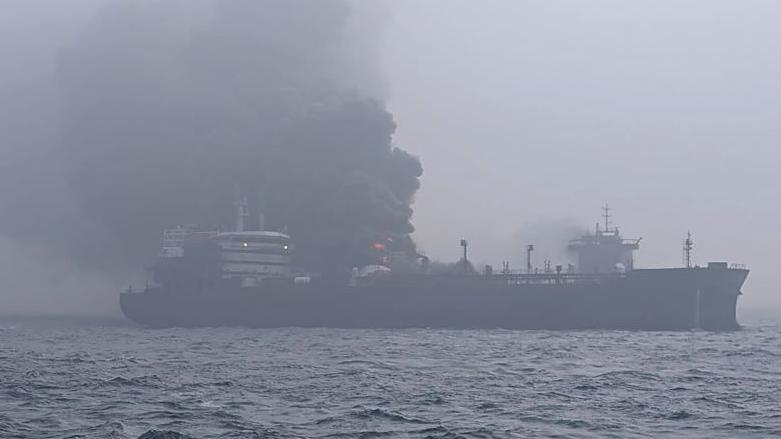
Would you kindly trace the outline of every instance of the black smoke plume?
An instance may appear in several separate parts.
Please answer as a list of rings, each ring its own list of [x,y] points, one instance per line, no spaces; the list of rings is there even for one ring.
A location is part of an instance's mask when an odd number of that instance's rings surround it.
[[[89,221],[73,221],[69,251],[91,264],[138,264],[156,252],[162,228],[194,222],[205,227],[228,226],[233,222],[234,189],[239,186],[255,212],[264,211],[268,229],[287,229],[296,242],[298,266],[312,270],[341,270],[371,259],[371,243],[381,239],[394,249],[413,253],[411,207],[423,168],[417,158],[393,145],[394,119],[384,106],[372,31],[368,33],[355,4],[337,0],[282,0],[178,1],[159,0],[140,2],[115,2],[107,6],[58,57],[58,76],[63,112],[62,172],[74,196],[75,211]]]

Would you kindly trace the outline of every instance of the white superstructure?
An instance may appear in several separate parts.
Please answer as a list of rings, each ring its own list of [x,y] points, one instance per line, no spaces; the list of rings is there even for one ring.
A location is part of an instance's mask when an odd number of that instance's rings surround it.
[[[215,243],[219,249],[219,260],[223,279],[240,279],[243,286],[255,286],[265,277],[285,277],[290,275],[290,268],[292,249],[291,237],[284,233],[263,230],[265,221],[261,212],[257,231],[244,231],[249,212],[246,197],[240,197],[237,192],[235,232],[211,231],[199,231],[196,226],[179,226],[164,231],[162,248],[160,258],[181,258],[186,257],[187,244],[197,240]]]
[[[286,276],[290,274],[291,240],[290,236],[283,233],[267,231],[251,231],[247,232],[237,232],[221,233],[211,238],[219,244],[221,251],[223,278],[241,278],[249,283],[260,280],[265,277]]]

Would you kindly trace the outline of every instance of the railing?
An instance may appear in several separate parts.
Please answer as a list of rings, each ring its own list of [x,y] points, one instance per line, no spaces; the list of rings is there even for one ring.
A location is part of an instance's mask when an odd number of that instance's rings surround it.
[[[582,273],[542,273],[538,274],[501,274],[490,276],[492,281],[496,281],[508,285],[564,285],[587,284],[593,284],[625,277],[625,273],[594,273],[590,274]]]
[[[591,274],[575,273],[553,273],[523,274],[492,274],[488,275],[482,274],[465,274],[461,275],[455,274],[423,274],[391,275],[387,276],[379,275],[355,279],[359,285],[368,284],[395,285],[415,284],[416,285],[425,284],[441,286],[452,283],[462,284],[466,283],[473,284],[515,286],[538,285],[572,285],[597,284],[626,277],[626,273],[595,273]]]

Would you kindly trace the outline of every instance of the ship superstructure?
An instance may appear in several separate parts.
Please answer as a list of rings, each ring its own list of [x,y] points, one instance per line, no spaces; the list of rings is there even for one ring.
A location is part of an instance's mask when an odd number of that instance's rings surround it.
[[[284,233],[268,231],[251,231],[249,232],[234,232],[217,234],[211,238],[219,246],[222,263],[222,278],[237,278],[241,280],[243,286],[253,286],[258,284],[268,277],[286,277],[290,275],[291,253],[291,237]]]
[[[570,241],[568,249],[578,255],[577,271],[581,273],[604,273],[623,272],[634,269],[634,251],[639,250],[639,244],[642,238],[634,239],[624,239],[617,227],[610,228],[610,209],[607,205],[603,209],[604,224],[603,228],[597,222],[594,234],[587,234],[578,239]]]
[[[152,283],[159,286],[172,279],[172,273],[191,272],[185,267],[200,267],[200,273],[190,275],[194,278],[205,276],[213,276],[218,270],[220,279],[236,282],[242,287],[251,287],[259,285],[267,278],[287,278],[291,273],[292,239],[287,233],[263,230],[262,213],[257,230],[250,231],[244,230],[248,213],[246,198],[238,198],[236,202],[236,223],[234,231],[228,232],[217,230],[204,231],[194,225],[180,226],[163,231],[162,247],[158,261],[150,267],[153,278]]]

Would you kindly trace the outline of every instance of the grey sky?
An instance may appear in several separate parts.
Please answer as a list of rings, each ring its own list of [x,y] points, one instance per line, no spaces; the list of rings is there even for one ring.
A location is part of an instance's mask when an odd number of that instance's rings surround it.
[[[781,100],[781,33],[778,29],[781,3],[770,1],[605,1],[573,2],[527,1],[407,0],[394,3],[394,18],[386,39],[385,62],[391,88],[391,107],[399,125],[396,141],[421,156],[425,170],[414,219],[419,245],[435,257],[456,257],[461,236],[471,238],[474,258],[498,265],[503,258],[520,267],[525,224],[570,218],[585,227],[593,227],[605,201],[615,208],[615,219],[627,237],[644,237],[638,259],[643,267],[681,264],[681,241],[689,228],[695,234],[697,263],[720,260],[749,264],[753,271],[744,289],[743,305],[758,308],[774,301],[779,280],[775,266],[781,238],[778,232],[778,183]]]
[[[741,306],[758,307],[778,303],[774,288],[780,281],[774,262],[781,243],[777,222],[781,216],[777,199],[781,102],[781,3],[774,1],[648,1],[594,0],[586,2],[495,0],[398,0],[374,11],[371,26],[382,26],[382,15],[388,12],[382,55],[390,105],[398,126],[395,143],[420,157],[425,171],[415,206],[416,241],[433,258],[456,259],[460,237],[471,240],[474,259],[497,265],[508,258],[516,268],[522,264],[522,245],[539,237],[540,224],[593,226],[605,201],[615,208],[615,220],[628,237],[643,237],[638,263],[643,266],[680,265],[682,239],[689,228],[696,240],[695,261],[722,260],[748,264],[752,269]],[[10,1],[0,19],[0,96],[6,103],[0,106],[3,144],[44,145],[56,138],[55,51],[85,23],[101,1],[79,0],[66,2]],[[37,158],[35,148],[20,147],[0,161],[0,170]],[[17,133],[25,133],[25,142],[19,143]]]

